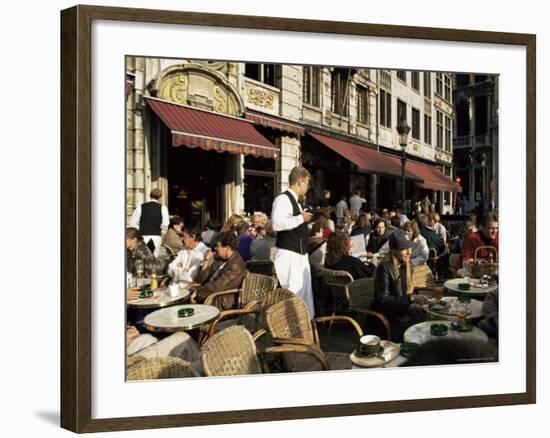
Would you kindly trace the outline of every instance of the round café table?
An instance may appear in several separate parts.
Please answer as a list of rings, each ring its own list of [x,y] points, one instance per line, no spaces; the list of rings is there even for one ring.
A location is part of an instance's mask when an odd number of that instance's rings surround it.
[[[201,326],[209,323],[218,317],[220,310],[215,306],[200,304],[185,304],[165,308],[155,311],[146,316],[144,320],[144,327],[148,330],[155,332],[172,332],[192,330]],[[191,308],[195,311],[193,315],[186,317],[179,317],[177,311],[182,308]]]
[[[480,287],[480,280],[478,279],[470,278],[470,290],[464,290],[460,289],[458,285],[465,282],[463,278],[456,278],[445,281],[444,286],[445,288],[453,293],[460,294],[467,294],[473,297],[484,297],[487,293],[492,292],[498,289],[498,284],[490,285],[487,287]]]
[[[485,332],[474,326],[470,332],[460,332],[451,328],[451,321],[441,320],[432,320],[419,323],[412,326],[407,329],[404,334],[404,342],[414,342],[420,344],[422,344],[430,340],[447,338],[460,339],[473,339],[487,342],[488,338]],[[431,334],[430,326],[433,324],[445,324],[448,328],[448,334],[444,336],[435,336]]]
[[[174,297],[170,296],[170,292],[168,288],[163,288],[155,290],[159,292],[158,296],[154,298],[152,297],[133,300],[127,300],[127,305],[129,308],[144,309],[158,309],[182,303],[189,297],[190,291],[186,289],[180,288],[178,295]]]
[[[478,300],[472,300],[468,303],[471,313],[465,319],[472,320],[478,319],[482,317],[482,302]],[[442,319],[452,321],[456,319],[456,315],[450,315],[444,312],[435,310],[436,309],[430,309],[429,305],[423,305],[424,308],[428,314],[431,319]],[[448,297],[444,297],[440,300],[447,304],[458,300],[458,298],[450,296]]]

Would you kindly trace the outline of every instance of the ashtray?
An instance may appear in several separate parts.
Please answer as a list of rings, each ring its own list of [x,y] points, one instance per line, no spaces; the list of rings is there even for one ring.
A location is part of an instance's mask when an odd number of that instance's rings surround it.
[[[152,296],[153,294],[153,293],[152,289],[148,288],[145,288],[140,291],[139,298],[148,298]]]
[[[430,327],[430,331],[432,335],[437,336],[443,336],[448,334],[448,327],[444,324],[432,324]]]
[[[458,284],[458,288],[461,290],[470,290],[471,287],[469,283],[463,282],[465,283],[460,283]]]
[[[178,310],[178,317],[188,317],[193,315],[194,313],[194,309],[192,308],[182,308]]]
[[[432,303],[429,303],[428,307],[429,309],[430,310],[438,312],[441,311],[445,308],[446,308],[445,304],[440,302],[441,301],[437,301]]]
[[[469,332],[473,329],[473,325],[467,322],[467,321],[460,320],[456,320],[452,322],[451,323],[451,328],[454,330],[461,332]]]
[[[402,356],[407,358],[411,356],[416,350],[419,346],[419,344],[414,342],[402,342],[400,346],[400,353]]]

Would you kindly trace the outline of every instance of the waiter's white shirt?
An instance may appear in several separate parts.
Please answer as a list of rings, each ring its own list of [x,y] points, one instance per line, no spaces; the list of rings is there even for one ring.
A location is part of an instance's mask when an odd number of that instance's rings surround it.
[[[160,248],[162,241],[162,234],[166,231],[169,225],[169,213],[167,208],[165,205],[161,205],[161,210],[162,220],[160,229],[161,235],[143,235],[144,241],[147,244],[151,239],[155,246],[154,252],[153,253],[155,257],[158,257]],[[140,223],[142,212],[141,203],[134,211],[129,221],[128,226],[138,229],[140,228]],[[152,202],[156,202],[160,204],[160,202],[155,199],[151,199]]]
[[[351,216],[358,215],[360,210],[361,210],[362,205],[367,201],[365,199],[355,194],[350,197],[349,201]]]
[[[139,229],[140,221],[142,212],[141,204],[136,207],[129,221],[128,226]],[[169,213],[167,208],[165,205],[161,205],[161,213],[162,217],[161,230],[167,230],[170,221],[169,217]],[[159,200],[151,199],[152,202],[156,202],[160,204]]]
[[[344,216],[344,212],[347,208],[348,210],[348,205],[346,201],[344,200],[340,200],[336,205],[336,217],[339,218],[343,218]]]
[[[286,249],[277,248],[274,264],[278,279],[282,287],[290,290],[304,300],[312,317],[314,317],[314,310],[313,295],[312,291],[310,267],[307,253],[303,255]],[[305,222],[302,215],[294,216],[292,203],[286,194],[281,194],[274,199],[271,217],[273,228],[277,232],[281,231],[292,230]],[[301,213],[302,209],[298,201],[298,195],[288,188],[289,193],[293,196],[298,204]]]

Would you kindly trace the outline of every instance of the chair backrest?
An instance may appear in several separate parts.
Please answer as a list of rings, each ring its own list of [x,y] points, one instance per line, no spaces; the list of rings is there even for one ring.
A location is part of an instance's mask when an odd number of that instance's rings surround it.
[[[190,363],[178,358],[168,356],[168,357],[145,359],[139,361],[133,365],[128,367],[127,372],[127,380],[145,380],[158,379],[177,378],[198,377],[198,373],[190,367]]]
[[[240,325],[236,325],[225,329],[215,334],[204,343],[202,347],[201,361],[203,366],[204,371],[207,376],[231,376],[236,375],[261,374],[261,368],[257,353],[256,346],[250,332]]]
[[[412,282],[414,288],[431,288],[435,287],[435,283],[433,273],[428,265],[419,265],[414,268],[412,274]]]
[[[340,270],[333,270],[324,268],[320,271],[328,287],[329,286],[340,287],[344,287],[348,285],[353,281],[353,276],[346,271]]]
[[[375,297],[374,290],[374,278],[363,278],[354,281],[348,286],[349,300],[349,304],[351,309],[370,309],[370,308],[374,302]]]
[[[266,295],[266,297],[261,301],[260,308],[260,312],[258,320],[258,328],[267,328],[266,321],[266,316],[265,314],[268,308],[269,308],[273,305],[283,301],[289,299],[296,297],[296,295],[291,291],[287,289],[283,288],[277,288],[272,292]]]
[[[252,273],[261,274],[267,276],[276,276],[274,264],[272,260],[250,260],[246,262],[246,267],[248,271]]]
[[[307,306],[301,298],[295,297],[280,302],[273,305],[266,310],[266,321],[269,330],[273,338],[295,338],[304,339],[313,343],[315,342],[315,339],[310,316]]]
[[[264,275],[251,273],[249,272],[244,279],[239,296],[239,308],[244,306],[252,301],[265,299],[266,295],[276,289],[277,285],[277,279],[273,277]]]
[[[341,270],[333,270],[325,268],[321,269],[321,274],[326,284],[329,288],[333,296],[334,300],[339,301],[349,301],[348,286],[354,281],[352,275],[345,271]]]

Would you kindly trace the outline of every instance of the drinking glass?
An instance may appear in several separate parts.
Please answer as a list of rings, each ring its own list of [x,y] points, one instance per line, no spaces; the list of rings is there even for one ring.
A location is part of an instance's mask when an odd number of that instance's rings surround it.
[[[135,268],[136,274],[138,278],[143,278],[144,276],[144,264],[143,260],[136,260],[135,263]]]

